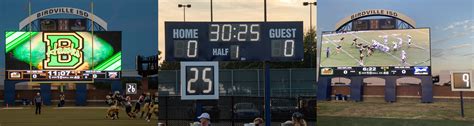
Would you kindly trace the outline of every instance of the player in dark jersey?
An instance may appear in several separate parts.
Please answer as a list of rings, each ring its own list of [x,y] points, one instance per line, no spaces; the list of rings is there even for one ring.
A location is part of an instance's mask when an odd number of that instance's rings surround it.
[[[353,41],[352,46],[356,45],[357,43],[357,38],[354,38]]]
[[[149,106],[150,109],[149,110],[147,114],[146,120],[148,121],[146,122],[150,122],[150,121],[152,114],[155,114],[158,119],[159,115],[159,93],[157,92],[155,92],[154,97],[153,95],[152,101]]]
[[[342,46],[340,45],[339,44],[336,48],[336,53],[339,54],[341,49],[342,49]]]
[[[114,100],[112,96],[111,95],[107,95],[106,98],[106,104],[110,106],[109,107],[107,111],[106,118],[109,118],[113,120],[116,119],[118,119],[118,101]]]
[[[364,55],[363,51],[364,53],[364,48],[360,48],[359,50],[360,56],[360,61],[359,61],[361,66],[363,66],[364,62],[363,64]]]
[[[141,112],[141,114],[140,118],[143,118],[143,115],[149,111],[149,105],[150,105],[152,100],[151,97],[150,93],[148,92],[147,91],[145,98],[144,99],[144,103],[145,103]]]
[[[141,107],[144,102],[145,95],[143,92],[138,98],[135,104],[135,107],[133,111],[136,115],[137,114],[141,111]]]
[[[129,117],[129,118],[133,118],[137,117],[134,115],[136,114],[132,112],[132,103],[131,103],[132,101],[130,96],[126,96],[124,103],[125,108],[126,112]]]

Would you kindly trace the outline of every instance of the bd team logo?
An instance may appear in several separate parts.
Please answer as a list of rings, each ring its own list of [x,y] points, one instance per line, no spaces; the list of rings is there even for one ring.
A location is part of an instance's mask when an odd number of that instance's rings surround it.
[[[76,69],[84,63],[83,54],[83,47],[84,39],[76,33],[72,32],[70,33],[43,33],[43,42],[45,42],[45,52],[46,58],[44,59],[42,64],[44,69]]]

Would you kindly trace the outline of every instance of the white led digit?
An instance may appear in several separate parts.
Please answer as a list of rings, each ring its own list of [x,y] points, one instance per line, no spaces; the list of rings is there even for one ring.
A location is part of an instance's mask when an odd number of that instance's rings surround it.
[[[470,81],[469,74],[466,74],[466,73],[462,75],[462,79],[464,83],[465,81],[466,87],[470,87]]]
[[[206,84],[207,82],[208,86],[207,90],[203,90],[203,93],[210,93],[212,91],[212,87],[213,83],[211,79],[207,78],[206,76],[207,74],[205,73],[209,71],[210,72],[211,72],[211,68],[207,67],[208,68],[204,68],[202,72],[202,79]]]
[[[189,40],[187,44],[187,56],[191,58],[195,58],[197,55],[197,48],[198,44],[196,40]],[[191,51],[193,51],[193,54],[191,54]],[[194,50],[191,50],[192,49]]]
[[[236,46],[236,57],[234,58],[239,58],[239,46]]]
[[[37,78],[37,74],[33,74],[33,78]]]
[[[222,30],[222,41],[230,41],[231,40],[232,26],[229,24],[224,24]],[[227,39],[225,36],[226,30],[228,33]]]
[[[192,90],[191,87],[192,87],[192,83],[195,83],[198,79],[198,75],[199,73],[197,68],[190,68],[190,71],[194,72],[194,76],[195,75],[193,79],[192,77],[189,81],[188,79],[187,85],[187,89],[188,93],[195,93],[196,91],[197,90]]]
[[[211,30],[212,30],[212,28],[213,26],[216,30],[215,31],[211,31],[210,32],[211,35],[215,35],[215,38],[210,38],[210,41],[218,41],[219,39],[219,29],[220,29],[219,25],[215,24],[212,24],[211,26]]]
[[[294,52],[294,40],[286,40],[284,43],[284,55],[285,57],[289,57],[293,56]],[[288,53],[287,49],[290,48],[290,50]],[[291,47],[288,47],[288,43],[290,46]]]
[[[244,24],[240,24],[239,27],[239,28],[244,27],[244,30],[243,31],[239,30],[237,37],[238,41],[245,41],[245,38],[241,38],[242,33],[243,34],[246,34],[248,29],[248,25]]]
[[[249,39],[252,41],[258,41],[259,39],[259,31],[255,29],[260,26],[257,24],[252,24],[250,28],[250,30],[251,34],[255,34],[257,36],[254,38]]]

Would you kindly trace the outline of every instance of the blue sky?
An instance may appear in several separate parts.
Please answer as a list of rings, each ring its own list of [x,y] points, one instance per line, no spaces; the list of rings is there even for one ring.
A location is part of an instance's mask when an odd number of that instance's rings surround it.
[[[72,7],[82,9],[90,12],[90,2],[94,1],[94,14],[103,19],[108,23],[108,31],[122,31],[122,69],[135,69],[135,55],[143,55],[147,56],[156,54],[158,46],[158,29],[157,31],[158,23],[158,0],[32,0],[32,13],[48,8],[55,7]],[[19,22],[28,16],[28,0],[0,0],[0,47],[4,47],[5,35],[4,31],[17,31]],[[5,68],[5,57],[0,55],[0,68]],[[76,16],[61,15],[63,16],[48,16],[51,17],[63,17],[68,18]],[[0,49],[0,54],[5,54],[4,49]]]
[[[396,11],[404,14],[415,20],[417,27],[431,27],[432,60],[433,74],[437,74],[440,70],[461,70],[474,69],[474,5],[474,0],[407,0],[403,1],[397,0],[318,0],[318,6],[317,29],[319,34],[322,31],[330,31],[335,30],[334,27],[339,20],[354,13],[364,10],[371,9],[387,9]]]

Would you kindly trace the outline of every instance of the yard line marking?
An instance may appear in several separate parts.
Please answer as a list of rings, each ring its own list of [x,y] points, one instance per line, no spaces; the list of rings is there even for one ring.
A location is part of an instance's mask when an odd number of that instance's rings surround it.
[[[56,108],[52,108],[55,109],[107,109],[110,107],[54,107]]]
[[[20,107],[10,107],[6,108],[1,108],[4,110],[17,110],[24,109],[28,109],[30,108]]]
[[[364,41],[365,41],[366,44],[370,44],[368,41],[358,36],[353,34],[354,33],[349,33],[352,35],[357,38],[362,39]],[[402,60],[400,58],[393,55],[387,52],[384,53],[388,54],[393,57],[397,60],[401,62]],[[405,63],[408,64],[409,66],[413,66],[407,62]]]

